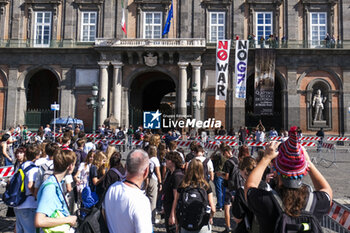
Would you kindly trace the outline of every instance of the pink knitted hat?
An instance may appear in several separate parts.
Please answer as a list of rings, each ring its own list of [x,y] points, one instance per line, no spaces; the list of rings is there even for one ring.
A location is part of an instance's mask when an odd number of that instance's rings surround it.
[[[279,149],[279,153],[276,159],[274,159],[273,164],[276,171],[285,179],[301,179],[305,175],[306,175],[309,169],[308,164],[305,158],[303,151],[299,142],[299,137],[297,134],[297,126],[292,126],[289,132],[289,138],[285,142],[280,145]]]

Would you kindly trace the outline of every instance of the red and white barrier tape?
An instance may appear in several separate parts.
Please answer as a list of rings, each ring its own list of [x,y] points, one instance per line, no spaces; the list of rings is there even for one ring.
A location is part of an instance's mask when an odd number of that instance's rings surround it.
[[[346,229],[349,230],[350,230],[350,211],[346,209],[340,205],[335,202],[332,202],[332,203],[328,216],[334,220]]]
[[[322,143],[322,147],[324,148],[331,149],[335,149],[335,148],[334,144],[328,143]]]
[[[234,136],[215,136],[215,140],[236,140],[236,137]]]
[[[328,137],[327,140],[330,141],[349,141],[349,138],[347,137]]]
[[[3,178],[11,176],[14,174],[14,167],[12,166],[8,166],[4,167],[0,167],[0,178]]]

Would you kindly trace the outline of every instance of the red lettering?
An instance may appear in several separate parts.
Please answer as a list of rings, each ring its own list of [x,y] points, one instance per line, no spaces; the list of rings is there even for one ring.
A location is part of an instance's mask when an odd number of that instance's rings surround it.
[[[224,41],[225,44],[223,44],[223,41],[219,41],[218,44],[219,42],[218,47],[220,49],[226,49],[227,51],[228,47],[228,41]]]
[[[226,51],[224,50],[220,50],[219,52],[218,50],[217,56],[220,60],[225,61],[228,57],[228,55]]]

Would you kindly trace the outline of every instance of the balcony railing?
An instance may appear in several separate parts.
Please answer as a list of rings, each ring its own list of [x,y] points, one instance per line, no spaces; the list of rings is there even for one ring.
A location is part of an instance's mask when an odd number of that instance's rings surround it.
[[[210,48],[208,49],[216,48],[216,43],[199,38],[189,39],[182,38],[168,39],[110,39],[98,38],[93,42],[83,42],[72,40],[52,40],[47,44],[42,44],[40,45],[36,44],[34,40],[22,40],[18,39],[0,40],[0,48],[77,48],[75,49],[84,48],[102,47],[131,48],[143,47],[154,48]],[[269,40],[262,41],[252,40],[248,42],[251,49],[267,48],[284,49],[350,49],[350,40],[340,41],[314,41],[278,40],[268,41]],[[231,40],[231,48],[235,48],[235,40]]]
[[[206,47],[206,41],[207,40],[198,38],[199,39],[187,39],[183,38],[167,39],[111,39],[97,38],[95,42],[95,46],[98,47],[153,47]]]
[[[51,40],[47,43],[39,44],[40,43],[35,43],[35,40],[31,40],[29,39],[25,40],[21,39],[9,39],[7,40],[0,40],[0,48],[84,48],[93,47],[94,43],[95,42],[83,42],[71,40]]]

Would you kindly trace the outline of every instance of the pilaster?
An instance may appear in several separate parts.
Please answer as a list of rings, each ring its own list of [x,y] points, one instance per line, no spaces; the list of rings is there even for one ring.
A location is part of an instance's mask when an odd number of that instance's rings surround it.
[[[100,67],[100,74],[99,93],[99,99],[100,101],[103,97],[105,99],[105,103],[104,106],[99,109],[99,114],[98,125],[102,125],[104,121],[107,117],[108,101],[108,69],[107,71],[110,62],[102,61],[97,63]]]

